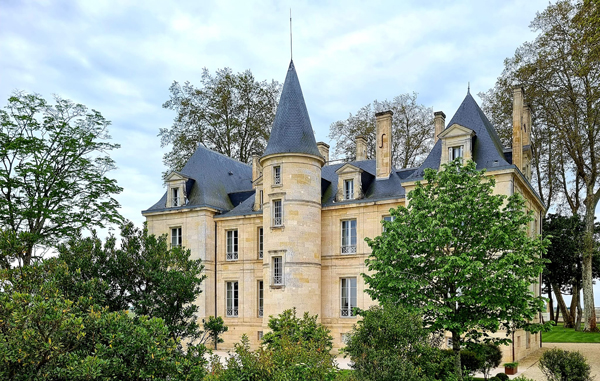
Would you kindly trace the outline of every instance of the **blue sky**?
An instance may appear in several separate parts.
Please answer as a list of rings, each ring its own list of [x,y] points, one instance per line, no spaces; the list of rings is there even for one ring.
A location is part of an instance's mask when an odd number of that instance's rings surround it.
[[[56,94],[100,111],[112,124],[110,131],[114,142],[122,148],[111,154],[119,168],[111,174],[125,190],[117,198],[122,205],[121,213],[139,226],[144,221],[140,212],[154,204],[164,192],[161,179],[163,149],[157,136],[159,129],[170,126],[175,114],[161,106],[169,97],[168,88],[173,81],[198,83],[203,66],[214,72],[217,68],[230,67],[236,72],[251,69],[256,78],[283,82],[290,56],[289,33],[289,9],[293,12],[294,59],[317,140],[328,142],[329,125],[375,100],[389,99],[402,93],[418,92],[420,103],[444,111],[450,119],[466,94],[469,81],[472,94],[490,89],[503,69],[503,60],[513,55],[517,46],[535,37],[528,27],[536,12],[548,6],[548,0],[458,1],[178,1],[129,1],[3,0],[0,4],[0,97],[3,106],[13,90],[41,93],[47,100]]]

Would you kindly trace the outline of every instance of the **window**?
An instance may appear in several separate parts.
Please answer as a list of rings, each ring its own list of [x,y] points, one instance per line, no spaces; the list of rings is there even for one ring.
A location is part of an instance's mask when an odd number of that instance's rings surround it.
[[[264,200],[264,194],[262,188],[260,191],[260,195],[259,200],[260,200],[260,204],[259,206],[261,210],[262,208],[262,207]]]
[[[342,221],[341,254],[352,254],[357,252],[356,243],[357,245],[356,226],[356,220],[346,220]]]
[[[350,200],[354,199],[354,182],[351,178],[351,180],[344,180],[344,199],[346,200]]]
[[[347,345],[349,341],[350,337],[350,333],[341,333],[341,343]]]
[[[181,205],[179,197],[179,188],[173,188],[171,189],[172,193],[172,206],[175,207],[179,206]]]
[[[263,229],[262,227],[258,229],[258,257],[259,259],[263,259]]]
[[[263,281],[261,280],[262,281],[258,281],[258,317],[263,317],[263,295],[264,297],[263,290]]]
[[[356,278],[341,278],[341,310],[340,317],[352,317],[356,316],[354,309],[357,305],[357,297],[356,282]]]
[[[238,231],[236,230],[228,230],[227,233],[227,243],[226,250],[227,248],[226,259],[229,260],[237,260],[238,258]]]
[[[226,317],[238,317],[238,299],[239,295],[238,292],[238,281],[226,282]]]
[[[281,166],[274,166],[273,169],[273,184],[276,185],[281,185]]]
[[[259,341],[262,340],[263,336],[263,331],[258,331],[258,339]]]
[[[450,147],[449,150],[449,160],[454,160],[458,158],[462,158],[463,156],[463,148],[462,146],[459,146],[455,147]]]
[[[394,221],[395,217],[391,216],[384,216],[383,219],[383,221],[390,222]],[[385,226],[384,224],[383,227],[382,231],[386,232]]]
[[[180,227],[176,227],[171,229],[171,246],[174,247],[180,247],[182,244],[182,228]]]
[[[272,258],[272,285],[283,285],[283,266],[282,257],[280,256],[275,256],[273,257]]]
[[[280,200],[274,200],[273,203],[273,226],[282,226],[283,224],[283,218],[282,201]]]

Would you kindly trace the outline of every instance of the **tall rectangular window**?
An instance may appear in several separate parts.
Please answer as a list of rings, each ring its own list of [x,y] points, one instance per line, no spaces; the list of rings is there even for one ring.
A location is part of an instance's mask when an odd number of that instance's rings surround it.
[[[282,226],[283,224],[283,217],[282,200],[273,200],[273,226]]]
[[[175,207],[180,206],[179,193],[179,188],[172,188],[172,206]]]
[[[273,169],[273,184],[276,185],[281,185],[281,166],[274,166]]]
[[[171,229],[171,246],[174,247],[178,247],[182,245],[182,228],[180,227],[176,227]]]
[[[275,256],[271,258],[272,260],[272,284],[275,285],[283,285],[283,266],[282,257],[280,256]]]
[[[449,160],[454,160],[458,158],[462,158],[463,156],[463,146],[458,146],[456,147],[450,147],[449,150]]]
[[[258,258],[261,259],[263,258],[263,229],[262,227],[258,229]]]
[[[350,180],[344,180],[344,198],[345,200],[349,200],[354,199],[354,183],[352,179]]]
[[[263,290],[263,282],[262,280],[258,282],[258,317],[263,317],[263,295],[264,297]]]
[[[264,202],[264,194],[262,189],[261,188],[259,196],[260,204],[260,208],[261,210]]]
[[[239,298],[238,281],[234,281],[230,282],[226,282],[226,317],[238,317],[238,309],[239,305],[238,304]]]
[[[235,230],[228,230],[226,234],[227,243],[226,248],[226,260],[238,260],[238,229]]]
[[[357,248],[356,246],[357,242],[356,227],[356,220],[343,220],[341,228],[342,232],[341,243],[341,254],[352,254],[357,252]]]
[[[383,219],[383,221],[388,222],[388,223],[394,221],[395,217],[391,216],[384,216]],[[383,228],[382,231],[386,232],[385,224],[383,224]]]
[[[341,278],[341,308],[340,317],[351,317],[356,316],[354,309],[357,305],[357,299],[356,278]]]

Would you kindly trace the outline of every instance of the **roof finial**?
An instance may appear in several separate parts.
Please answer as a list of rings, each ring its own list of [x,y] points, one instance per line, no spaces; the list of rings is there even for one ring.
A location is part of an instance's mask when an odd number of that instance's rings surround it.
[[[468,94],[470,94],[470,80],[468,83]]]
[[[293,60],[293,56],[292,41],[293,43],[292,36],[292,18],[291,7],[290,9],[290,54],[291,60]]]

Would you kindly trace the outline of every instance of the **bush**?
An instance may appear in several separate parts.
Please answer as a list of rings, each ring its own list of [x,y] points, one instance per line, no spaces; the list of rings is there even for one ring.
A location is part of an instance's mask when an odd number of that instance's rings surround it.
[[[485,378],[488,378],[490,375],[490,371],[500,365],[502,358],[502,353],[500,349],[496,344],[486,343],[482,344],[471,345],[472,350],[477,353],[480,360],[480,366],[476,369],[483,373]]]
[[[502,381],[497,377],[495,376],[490,378],[489,377],[488,381]]]
[[[555,348],[543,353],[541,357],[539,366],[542,372],[549,381],[559,381],[563,380],[578,381],[584,381],[593,380],[590,374],[591,370],[590,366],[580,352],[571,352]]]
[[[499,379],[501,381],[506,381],[510,379],[505,373],[497,373],[495,377]]]

